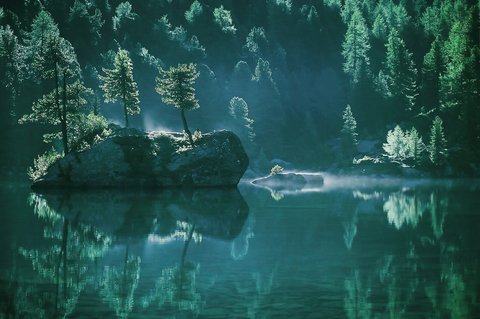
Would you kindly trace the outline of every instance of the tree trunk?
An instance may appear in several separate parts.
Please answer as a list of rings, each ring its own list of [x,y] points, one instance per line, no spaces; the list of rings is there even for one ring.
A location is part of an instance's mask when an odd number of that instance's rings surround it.
[[[66,73],[66,69],[64,69],[63,74],[63,82],[62,107],[61,126],[62,134],[62,138],[64,149],[65,154],[69,153],[68,141],[67,130],[67,90],[66,79],[67,75]]]
[[[186,120],[184,112],[184,109],[181,109],[181,113],[182,121],[185,133],[188,135],[188,138],[191,145],[194,146],[194,144],[193,139]]]
[[[123,99],[124,111],[125,123],[125,127],[128,128],[129,124],[128,120],[128,116],[126,100],[126,94],[127,93],[123,92],[122,101]]]

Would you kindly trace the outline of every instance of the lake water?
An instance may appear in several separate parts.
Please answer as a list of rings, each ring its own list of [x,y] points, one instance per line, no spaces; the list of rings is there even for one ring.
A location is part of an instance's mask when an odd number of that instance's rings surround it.
[[[302,190],[269,190],[242,183],[236,191],[217,190],[152,192],[101,191],[32,193],[27,186],[0,185],[1,214],[0,219],[0,318],[327,318],[480,318],[480,182],[470,180],[401,180],[357,178],[339,178],[327,176],[324,185],[308,185]]]

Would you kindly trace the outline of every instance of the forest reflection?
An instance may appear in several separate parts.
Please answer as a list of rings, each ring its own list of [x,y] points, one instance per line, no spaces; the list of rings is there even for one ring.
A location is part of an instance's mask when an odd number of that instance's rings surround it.
[[[450,198],[459,199],[450,193],[448,187],[435,187],[427,189],[407,189],[384,193],[372,192],[354,192],[354,197],[360,200],[357,204],[354,212],[348,223],[344,223],[344,237],[346,248],[351,251],[353,239],[357,233],[358,215],[359,207],[365,202],[370,202],[369,208],[380,206],[391,228],[404,233],[400,247],[388,247],[376,260],[377,267],[371,270],[354,263],[351,268],[351,275],[345,279],[345,288],[344,309],[347,318],[373,318],[385,316],[389,318],[404,318],[417,307],[431,314],[431,318],[473,318],[478,300],[478,290],[480,283],[478,272],[478,255],[465,255],[464,251],[475,250],[475,242],[465,239],[471,236],[468,228],[456,228],[454,235],[444,238]],[[464,258],[472,258],[473,262],[467,267]],[[452,216],[451,220],[458,222],[457,216]]]
[[[68,318],[75,310],[80,295],[87,287],[88,293],[97,292],[103,303],[113,310],[118,318],[127,318],[138,300],[143,308],[155,306],[166,311],[184,311],[198,315],[201,299],[195,291],[195,277],[200,265],[188,260],[188,248],[192,241],[199,243],[203,236],[230,241],[239,234],[248,215],[248,206],[237,190],[206,190],[204,191],[168,192],[158,194],[118,192],[67,192],[55,191],[43,194],[31,193],[28,200],[38,221],[43,224],[43,244],[38,247],[18,247],[15,265],[26,260],[31,266],[33,277],[19,272],[15,266],[10,271],[8,304],[4,313],[9,318],[25,317],[30,318]],[[178,263],[172,267],[157,270],[161,275],[156,281],[154,289],[145,296],[138,298],[137,290],[141,271],[141,257],[131,251],[130,246],[139,241],[152,241],[156,244],[163,244],[155,238],[168,238],[185,241]],[[124,255],[122,263],[110,264],[99,261],[110,251],[122,249]],[[99,264],[105,264],[104,268],[99,270]]]
[[[322,192],[288,194],[280,201],[273,200],[265,190],[254,187],[231,191],[222,190],[153,192],[134,192],[108,191],[31,193],[28,197],[27,226],[14,245],[15,254],[0,269],[0,318],[54,318],[91,317],[97,314],[111,318],[163,317],[206,318],[226,315],[235,318],[272,318],[287,315],[294,317],[325,316],[352,318],[414,318],[419,312],[432,314],[432,318],[472,318],[478,310],[480,285],[477,231],[480,219],[474,212],[478,201],[466,190],[443,185],[354,188]],[[32,224],[39,230],[29,233]]]

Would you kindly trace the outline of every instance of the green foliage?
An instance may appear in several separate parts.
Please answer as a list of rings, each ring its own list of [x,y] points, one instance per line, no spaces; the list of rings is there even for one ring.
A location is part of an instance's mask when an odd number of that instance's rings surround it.
[[[196,19],[198,17],[203,14],[203,7],[201,3],[197,0],[195,0],[191,5],[189,9],[185,13],[185,18],[189,23],[193,23]]]
[[[413,126],[411,130],[406,132],[405,135],[407,142],[407,148],[408,152],[406,157],[412,159],[415,164],[421,164],[423,160],[426,147],[422,140],[422,138]]]
[[[133,12],[132,11],[132,5],[127,1],[120,3],[117,7],[115,11],[116,15],[112,18],[113,26],[114,31],[118,31],[121,27],[123,25],[129,20],[135,20],[137,16],[138,15]]]
[[[239,123],[246,132],[247,139],[252,143],[255,137],[255,133],[253,127],[254,120],[249,117],[249,113],[248,106],[244,99],[238,97],[234,97],[230,100],[229,111],[230,115]]]
[[[252,78],[253,81],[270,86],[276,90],[276,84],[272,76],[272,72],[271,70],[269,61],[259,58]]]
[[[266,35],[264,27],[253,27],[250,31],[246,38],[246,42],[245,47],[247,51],[255,57],[261,57],[265,56],[268,50],[269,43]]]
[[[406,160],[411,160],[414,164],[418,165],[422,164],[426,147],[422,140],[422,139],[418,132],[413,126],[411,130],[405,132],[397,125],[394,130],[390,130],[387,134],[387,143],[383,143],[383,148],[387,154],[387,156],[393,160],[402,162]]]
[[[355,10],[352,15],[350,21],[349,19],[348,28],[342,46],[342,53],[344,60],[343,69],[345,73],[349,75],[352,84],[357,84],[362,76],[370,72],[369,66],[370,64],[369,54],[370,46],[368,31],[365,20],[359,10]]]
[[[469,37],[472,16],[470,14],[461,20],[455,22],[450,31],[448,39],[445,43],[443,50],[445,62],[445,71],[441,74],[440,81],[440,95],[442,108],[449,109],[455,109],[459,114],[462,106],[467,104],[478,87],[478,80],[475,71],[478,66],[478,55],[476,58],[475,49],[478,50],[478,43],[476,49]]]
[[[125,121],[125,126],[128,127],[128,115],[131,115],[140,113],[140,106],[139,95],[137,85],[133,77],[133,65],[127,51],[120,48],[115,56],[114,67],[113,69],[108,69],[104,68],[102,69],[106,76],[100,76],[100,80],[104,83],[100,86],[104,92],[105,102],[116,102],[119,98],[123,104]]]
[[[103,116],[92,113],[87,114],[79,113],[71,117],[71,124],[68,131],[70,139],[70,149],[76,151],[81,151],[85,150],[107,138],[112,133],[108,128],[109,123]]]
[[[192,63],[188,64],[180,64],[176,67],[172,67],[168,70],[159,69],[160,77],[157,77],[156,82],[156,90],[158,94],[162,95],[162,101],[166,104],[170,104],[177,108],[184,110],[192,110],[199,107],[198,101],[195,97],[195,82],[199,75],[200,75],[196,68],[195,64]]]
[[[47,11],[41,10],[38,14],[33,21],[31,25],[31,30],[27,36],[27,43],[30,50],[30,54],[34,55],[38,53],[37,50],[41,48],[48,37],[58,37],[60,34],[58,27],[51,16]]]
[[[214,9],[213,14],[214,18],[214,22],[219,26],[223,32],[229,34],[227,33],[235,34],[236,30],[235,25],[234,27],[230,11],[224,9],[223,4],[219,7]]]
[[[180,110],[184,129],[188,136],[192,146],[194,143],[191,133],[188,128],[188,125],[184,113],[185,110],[192,110],[199,107],[198,101],[195,96],[195,80],[199,77],[200,73],[197,71],[196,64],[191,63],[189,64],[180,64],[176,67],[172,67],[168,70],[159,69],[160,77],[156,77],[156,92],[162,96],[162,101],[166,104],[172,105]]]
[[[284,168],[277,164],[278,165],[275,165],[271,168],[270,175],[276,175],[282,173],[284,170]]]
[[[430,160],[433,165],[438,167],[444,164],[446,160],[447,156],[447,142],[444,131],[443,126],[443,122],[439,116],[436,116],[432,124],[430,136],[430,141],[428,149],[429,155]]]
[[[388,79],[389,90],[396,101],[396,107],[403,108],[407,110],[411,110],[414,108],[418,94],[417,81],[416,83],[417,73],[413,60],[412,55],[413,54],[408,51],[404,42],[400,37],[396,30],[392,30],[389,35],[386,46],[387,50],[387,54],[385,66]]]
[[[403,4],[402,3],[394,4],[393,1],[387,1],[378,3],[375,9],[375,19],[373,23],[372,30],[373,35],[378,38],[385,40],[388,36],[392,30],[396,30],[400,33],[404,30],[411,20]]]
[[[346,150],[353,152],[358,142],[357,140],[358,134],[356,130],[357,126],[357,123],[352,113],[350,105],[347,105],[343,113],[342,117],[343,121],[343,125],[341,131],[343,145]]]
[[[44,176],[47,172],[48,168],[54,164],[58,159],[62,157],[62,155],[56,152],[54,148],[40,155],[35,159],[34,158],[34,163],[33,167],[28,167],[27,173],[30,179],[34,182],[38,180]]]
[[[387,134],[387,143],[383,143],[383,148],[387,154],[391,159],[401,161],[407,158],[409,152],[407,140],[406,136],[402,129],[397,125],[393,130],[389,130]]]

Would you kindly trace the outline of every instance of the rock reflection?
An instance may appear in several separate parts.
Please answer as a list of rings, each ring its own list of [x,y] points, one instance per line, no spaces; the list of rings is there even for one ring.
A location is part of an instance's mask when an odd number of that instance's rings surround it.
[[[99,295],[93,298],[101,300],[120,318],[127,318],[132,311],[155,305],[164,312],[185,311],[194,315],[199,314],[202,303],[200,295],[196,290],[196,275],[199,270],[199,264],[188,261],[188,250],[191,242],[201,242],[202,236],[231,241],[240,234],[248,214],[248,206],[237,190],[172,191],[159,193],[98,191],[92,192],[70,192],[52,191],[40,194],[32,193],[29,200],[35,215],[43,225],[43,242],[35,248],[19,247],[18,254],[30,263],[35,277],[26,279],[12,268],[10,307],[13,318],[31,315],[42,318],[64,318],[72,315],[83,292],[91,298],[92,293]],[[141,259],[130,246],[150,241],[162,243],[177,239],[184,240],[183,250],[179,252],[179,261],[177,265],[158,270],[161,274],[150,293],[139,299],[137,290],[140,281]],[[114,263],[105,259],[106,255],[121,247],[125,250],[122,262]],[[102,270],[98,271],[99,264]]]

